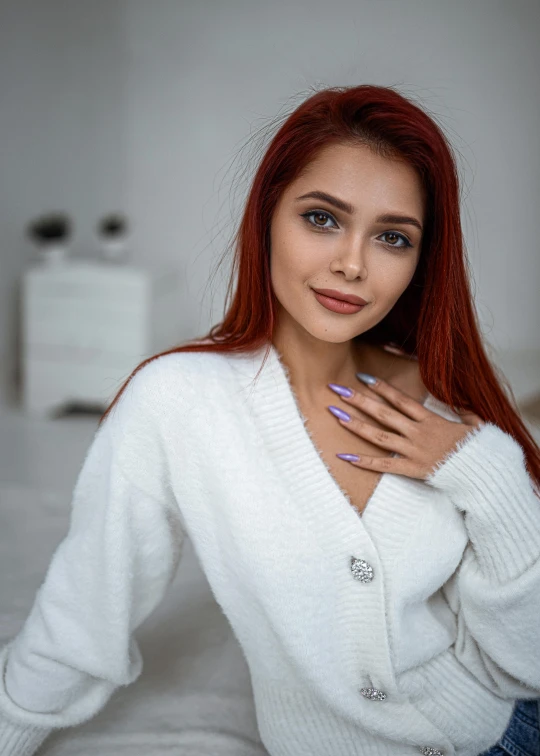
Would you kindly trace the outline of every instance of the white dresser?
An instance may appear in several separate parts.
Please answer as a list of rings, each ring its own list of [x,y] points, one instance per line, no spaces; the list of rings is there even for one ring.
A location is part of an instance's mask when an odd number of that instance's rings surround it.
[[[105,407],[138,363],[145,358],[183,342],[179,332],[179,278],[177,269],[75,259],[54,265],[33,264],[24,272],[21,295],[21,342],[22,409],[29,413],[45,415],[70,403]]]

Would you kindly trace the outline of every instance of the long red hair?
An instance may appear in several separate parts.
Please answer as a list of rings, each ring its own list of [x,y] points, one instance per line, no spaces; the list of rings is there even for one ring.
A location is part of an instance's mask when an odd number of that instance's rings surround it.
[[[375,344],[394,342],[418,358],[421,379],[429,392],[450,407],[468,409],[510,434],[522,447],[530,477],[540,485],[540,449],[521,418],[513,392],[503,374],[491,363],[482,341],[468,275],[468,265],[461,227],[459,178],[452,148],[439,125],[422,109],[391,87],[361,85],[323,89],[310,96],[285,119],[267,148],[254,177],[234,240],[233,264],[226,295],[225,317],[202,337],[151,356],[135,367],[100,419],[101,424],[138,370],[158,357],[175,352],[245,352],[267,346],[261,370],[268,356],[274,328],[277,301],[271,286],[269,259],[269,231],[272,214],[281,194],[323,147],[334,143],[367,145],[380,156],[405,160],[417,170],[426,196],[426,218],[419,262],[409,286],[383,320],[356,338]],[[232,295],[235,274],[238,282]]]

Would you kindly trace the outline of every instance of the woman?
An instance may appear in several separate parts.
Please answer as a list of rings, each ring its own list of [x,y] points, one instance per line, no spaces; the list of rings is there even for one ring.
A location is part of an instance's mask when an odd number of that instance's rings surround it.
[[[140,364],[105,413],[74,488],[71,528],[56,552],[24,629],[1,651],[0,752],[32,754],[53,729],[85,722],[104,706],[116,687],[136,681],[143,662],[132,633],[159,604],[179,565],[185,534],[191,538],[207,578],[244,651],[249,666],[261,741],[272,756],[390,756],[419,754],[539,754],[538,700],[540,696],[540,453],[485,354],[469,287],[460,225],[458,180],[451,149],[440,129],[424,111],[391,88],[364,86],[317,91],[287,118],[272,140],[255,175],[238,234],[235,263],[237,288],[223,321],[202,339],[156,355]]]

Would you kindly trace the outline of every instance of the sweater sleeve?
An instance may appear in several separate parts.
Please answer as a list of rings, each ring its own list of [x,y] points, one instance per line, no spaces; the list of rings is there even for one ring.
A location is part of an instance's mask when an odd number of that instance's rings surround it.
[[[426,480],[428,484],[445,491],[457,508],[463,513],[469,540],[458,568],[442,590],[457,618],[456,656],[478,679],[495,693],[506,698],[540,698],[540,499],[525,466],[525,457],[521,446],[509,435],[493,424],[486,423],[468,434],[453,452],[444,459]]]
[[[95,434],[73,490],[69,530],[56,549],[22,630],[0,650],[0,752],[5,756],[31,756],[53,729],[74,726],[89,720],[103,708],[117,687],[132,684],[142,672],[143,662],[133,632],[161,602],[178,568],[185,535],[179,510],[169,488],[158,423],[159,393],[155,367],[150,363],[135,376]]]

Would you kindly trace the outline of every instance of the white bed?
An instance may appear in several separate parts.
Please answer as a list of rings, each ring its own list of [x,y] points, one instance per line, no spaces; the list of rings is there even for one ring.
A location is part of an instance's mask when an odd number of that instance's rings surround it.
[[[85,724],[52,733],[38,751],[39,756],[152,756],[156,754],[175,754],[186,756],[267,756],[257,729],[250,677],[246,661],[228,622],[214,598],[194,551],[190,540],[186,538],[184,551],[177,575],[163,602],[136,632],[144,662],[143,672],[137,681],[128,687],[117,690],[104,709]],[[7,641],[19,631],[28,613],[54,550],[67,531],[70,507],[70,494],[53,494],[18,485],[2,484],[0,488],[0,643]]]

